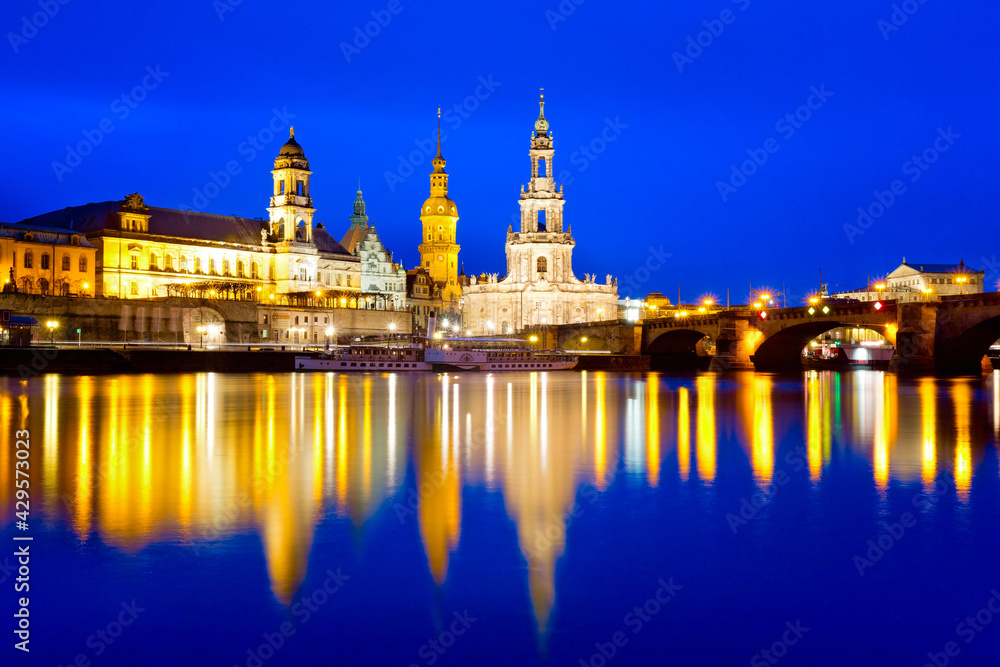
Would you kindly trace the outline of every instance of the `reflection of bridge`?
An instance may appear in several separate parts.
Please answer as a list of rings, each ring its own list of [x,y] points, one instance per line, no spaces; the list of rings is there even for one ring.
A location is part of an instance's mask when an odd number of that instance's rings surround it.
[[[582,337],[608,343],[604,348],[616,352],[639,352],[654,357],[662,368],[685,368],[697,361],[699,342],[708,337],[716,342],[716,354],[711,360],[710,370],[801,371],[801,351],[811,340],[834,328],[866,328],[878,332],[897,348],[890,369],[902,373],[980,374],[988,348],[1000,338],[1000,292],[969,295],[941,297],[939,301],[920,303],[884,302],[878,311],[873,303],[836,304],[827,302],[816,306],[767,310],[765,319],[755,311],[743,308],[711,313],[648,320],[641,326],[641,344],[633,345],[629,333],[639,328],[616,322],[551,327],[545,338],[546,344],[567,349],[579,349]]]

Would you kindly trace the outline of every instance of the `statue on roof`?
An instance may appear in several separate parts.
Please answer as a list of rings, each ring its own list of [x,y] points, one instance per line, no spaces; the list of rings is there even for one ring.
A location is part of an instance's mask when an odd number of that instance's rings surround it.
[[[123,208],[132,210],[143,211],[147,209],[142,196],[138,193],[131,193],[133,194],[126,195],[124,199],[124,204]]]

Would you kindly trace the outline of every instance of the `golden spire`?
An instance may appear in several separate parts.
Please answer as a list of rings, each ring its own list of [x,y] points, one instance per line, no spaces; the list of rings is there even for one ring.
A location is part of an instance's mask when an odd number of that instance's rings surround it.
[[[294,126],[290,126],[290,139],[294,139]]]
[[[438,111],[438,128],[437,157],[440,158],[442,157],[441,148],[441,109],[439,106]]]
[[[540,88],[541,93],[540,94],[540,114],[538,119],[535,124],[536,132],[538,136],[546,136],[550,125],[544,115],[544,88]]]

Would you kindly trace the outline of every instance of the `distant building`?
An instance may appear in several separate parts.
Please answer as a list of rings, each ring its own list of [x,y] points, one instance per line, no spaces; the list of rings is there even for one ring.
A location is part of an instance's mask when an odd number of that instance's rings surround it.
[[[96,288],[97,249],[83,233],[63,229],[34,226],[0,224],[0,275],[3,279],[4,291],[13,291],[12,286],[22,293],[61,296],[93,296]]]
[[[393,260],[392,253],[385,248],[373,224],[369,220],[361,191],[359,188],[354,204],[350,227],[340,243],[348,251],[360,259],[361,289],[366,296],[382,303],[378,306],[399,310],[406,307],[406,270]]]
[[[880,290],[876,284],[858,289],[839,292],[832,294],[832,298],[853,299],[861,301],[894,300],[905,302],[925,300],[937,296],[982,293],[984,289],[985,270],[981,269],[974,269],[965,265],[963,260],[958,265],[909,263],[904,258],[902,264],[888,275],[884,282],[884,289]]]
[[[583,281],[575,277],[572,267],[572,254],[575,244],[570,227],[564,226],[562,185],[556,188],[553,163],[554,149],[542,98],[530,145],[531,175],[527,190],[522,186],[520,197],[521,222],[519,232],[508,228],[506,242],[507,274],[502,279],[495,274],[472,277],[463,294],[464,327],[479,335],[515,333],[531,326],[574,323],[617,319],[619,310],[616,281],[608,274],[604,282],[598,282],[596,275],[587,275]]]

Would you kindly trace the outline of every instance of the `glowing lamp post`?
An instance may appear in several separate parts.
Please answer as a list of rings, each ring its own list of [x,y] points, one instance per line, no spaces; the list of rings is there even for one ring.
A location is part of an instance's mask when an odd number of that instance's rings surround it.
[[[199,334],[201,339],[200,342],[200,347],[204,350],[204,337],[208,329],[205,325],[199,325],[196,329]]]
[[[961,277],[956,278],[956,282],[960,285],[960,295],[964,295],[964,285],[969,281],[968,277],[964,276],[959,276]]]
[[[54,320],[50,320],[46,322],[46,326],[50,333],[50,343],[54,345],[54,336],[55,330],[59,327],[59,323]]]
[[[335,331],[334,327],[331,326],[326,328],[325,333],[326,338],[325,347],[326,352],[329,352],[330,348],[330,338],[333,336]]]
[[[390,331],[389,338],[390,342],[394,337],[395,333],[397,329],[397,325],[396,322],[390,322],[388,325],[389,333]],[[388,341],[387,346],[388,348]]]

